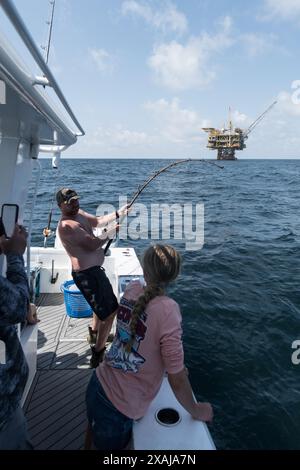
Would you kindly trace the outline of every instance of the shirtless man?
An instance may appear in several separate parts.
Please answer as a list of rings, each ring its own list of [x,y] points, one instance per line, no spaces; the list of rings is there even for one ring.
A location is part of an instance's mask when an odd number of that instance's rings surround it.
[[[91,367],[96,367],[103,357],[105,350],[105,346],[118,306],[118,302],[111,285],[102,266],[104,259],[104,253],[103,246],[119,227],[116,223],[109,229],[103,228],[103,236],[97,238],[93,233],[93,227],[103,227],[117,220],[128,213],[128,207],[124,206],[120,210],[101,217],[94,216],[81,210],[79,204],[79,197],[73,189],[63,188],[56,193],[57,202],[62,214],[58,227],[58,232],[62,243],[71,260],[72,268],[72,276],[76,285],[82,293],[94,312],[92,329],[89,326],[90,338],[94,331],[98,332],[95,346],[92,346],[92,355],[90,363]]]

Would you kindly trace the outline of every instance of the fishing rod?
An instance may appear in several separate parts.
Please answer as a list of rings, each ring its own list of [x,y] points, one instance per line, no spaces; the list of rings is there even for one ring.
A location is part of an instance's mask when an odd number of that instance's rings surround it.
[[[46,39],[46,45],[42,45],[41,48],[45,51],[45,55],[44,59],[46,64],[48,64],[50,48],[52,35],[53,25],[54,14],[55,6],[55,0],[49,0],[50,8],[50,18],[46,23],[48,26],[48,39]]]
[[[54,202],[56,195],[57,187],[57,183],[59,171],[59,167],[57,170],[56,168],[56,173],[54,181],[54,189],[52,198],[49,212],[48,217],[48,221],[47,226],[43,229],[44,243],[44,248],[46,248],[47,244],[48,236],[49,238],[52,234],[51,226],[53,211]]]
[[[48,64],[49,58],[50,49],[52,37],[53,24],[55,7],[55,0],[49,0],[50,10],[50,17],[48,21],[45,22],[48,27],[48,32],[46,41],[46,45],[42,45],[41,48],[44,50],[45,54],[44,60],[46,64]],[[56,188],[56,184],[58,173],[57,171],[54,184],[54,193],[52,199],[49,213],[47,226],[43,229],[44,243],[44,249],[47,245],[48,236],[49,238],[52,234],[51,226],[53,211],[53,207],[55,196]]]
[[[224,169],[224,167],[213,162],[208,161],[203,159],[193,159],[183,159],[172,163],[162,168],[157,171],[152,175],[140,186],[138,188],[134,195],[127,206],[128,209],[130,209],[137,199],[149,184],[157,177],[169,169],[178,165],[191,162],[191,161],[195,161],[213,165],[220,169]],[[104,254],[106,254],[113,240],[113,238],[108,241],[108,242],[104,249]],[[125,215],[119,219],[119,223],[121,223],[125,217]]]

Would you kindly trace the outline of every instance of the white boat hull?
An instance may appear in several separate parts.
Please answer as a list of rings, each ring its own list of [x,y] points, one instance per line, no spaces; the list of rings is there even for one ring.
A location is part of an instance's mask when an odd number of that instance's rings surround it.
[[[133,430],[133,447],[137,450],[215,450],[215,446],[205,423],[194,420],[191,416],[179,403],[170,387],[167,377],[165,377],[158,394],[152,402],[146,415],[140,420],[135,422]],[[158,422],[156,418],[156,412],[164,408],[170,408],[174,409],[179,413],[180,421],[174,425],[163,425]]]

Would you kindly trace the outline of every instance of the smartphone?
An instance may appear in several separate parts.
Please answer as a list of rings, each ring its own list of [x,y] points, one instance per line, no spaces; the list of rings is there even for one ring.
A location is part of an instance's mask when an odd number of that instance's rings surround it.
[[[5,230],[1,217],[0,219],[0,237],[4,235],[5,235]]]
[[[1,218],[4,231],[6,238],[11,238],[12,235],[16,224],[18,220],[19,210],[19,206],[16,204],[3,204],[1,210]]]

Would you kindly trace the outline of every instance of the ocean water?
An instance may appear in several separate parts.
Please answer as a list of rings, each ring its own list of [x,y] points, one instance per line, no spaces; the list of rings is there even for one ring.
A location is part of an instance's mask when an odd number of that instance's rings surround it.
[[[180,304],[183,320],[185,359],[196,398],[213,403],[215,418],[210,430],[218,449],[300,449],[300,365],[293,365],[291,360],[293,340],[300,339],[300,271],[299,264],[300,242],[299,184],[300,176],[300,160],[240,160],[235,162],[222,162],[224,170],[197,161],[179,166],[160,176],[152,182],[138,200],[150,209],[150,203],[203,203],[205,210],[205,244],[199,251],[186,251],[182,241],[172,242],[181,252],[183,260],[182,272],[176,283],[169,288],[170,295]],[[94,214],[99,203],[118,204],[119,195],[130,197],[149,175],[167,164],[166,160],[75,160],[62,160],[59,172],[52,169],[50,160],[41,161],[43,168],[34,215],[32,240],[34,245],[43,245],[42,229],[47,225],[48,215],[56,188],[67,186],[76,189],[81,196],[81,208]],[[148,239],[121,241],[123,246],[133,246],[140,256],[149,243]],[[54,203],[52,227],[56,226],[60,214]]]

